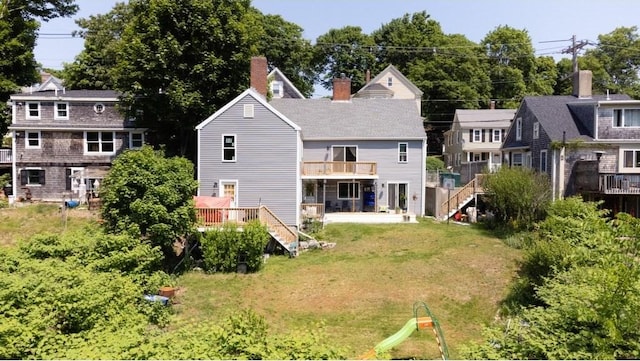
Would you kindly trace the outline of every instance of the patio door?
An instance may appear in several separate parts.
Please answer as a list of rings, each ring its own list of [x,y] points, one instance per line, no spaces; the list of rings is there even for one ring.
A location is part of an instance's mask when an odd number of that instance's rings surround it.
[[[388,203],[389,209],[408,209],[408,183],[388,183]]]
[[[337,173],[354,173],[355,169],[354,167],[357,160],[357,146],[333,146],[332,149],[333,154],[332,158],[334,163],[334,167],[333,171]]]

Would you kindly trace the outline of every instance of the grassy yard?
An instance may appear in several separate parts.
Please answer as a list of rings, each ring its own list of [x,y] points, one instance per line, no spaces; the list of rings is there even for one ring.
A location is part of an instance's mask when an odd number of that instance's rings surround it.
[[[57,233],[82,227],[89,222],[94,222],[98,219],[98,214],[85,208],[70,209],[63,212],[57,204],[38,204],[20,203],[18,207],[0,209],[0,246],[7,245],[11,245],[21,239],[27,239],[32,235],[46,232]]]
[[[481,326],[494,320],[498,304],[515,272],[515,261],[519,256],[519,252],[506,246],[499,240],[474,227],[423,220],[418,224],[378,225],[329,224],[324,232],[324,240],[337,243],[336,248],[302,253],[298,258],[274,257],[268,259],[263,272],[249,275],[189,273],[181,277],[176,317],[178,322],[215,321],[240,308],[250,308],[266,317],[271,328],[277,332],[302,331],[322,327],[330,343],[344,347],[354,359],[400,329],[413,315],[412,307],[415,301],[425,302],[440,323],[452,358],[459,358],[460,345],[480,338]],[[436,359],[440,357],[433,332],[416,333],[392,352],[394,358]]]
[[[207,274],[193,271],[177,278],[179,290],[175,305],[174,321],[180,324],[195,322],[218,322],[236,310],[250,308],[267,319],[272,331],[278,333],[301,332],[322,328],[328,343],[345,348],[352,359],[356,358],[399,330],[413,315],[412,309],[414,302],[425,302],[440,322],[451,358],[460,358],[460,346],[470,341],[479,339],[482,326],[492,321],[496,315],[498,304],[515,272],[515,262],[520,256],[519,251],[512,249],[479,228],[421,220],[419,224],[375,225],[338,224],[326,226],[321,239],[338,244],[332,249],[304,252],[294,259],[281,256],[268,258],[263,270],[257,274]],[[43,232],[63,232],[97,220],[97,214],[81,209],[70,210],[65,216],[55,205],[30,205],[21,208],[0,209],[0,245],[12,245],[19,239]],[[391,353],[394,358],[436,359],[440,357],[433,333],[421,331],[415,333]]]

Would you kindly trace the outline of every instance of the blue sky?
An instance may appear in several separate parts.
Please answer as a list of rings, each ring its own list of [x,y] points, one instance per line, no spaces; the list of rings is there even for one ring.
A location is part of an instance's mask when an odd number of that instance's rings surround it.
[[[316,38],[331,29],[349,25],[360,26],[367,34],[392,20],[406,14],[425,10],[435,20],[439,22],[444,32],[448,34],[462,34],[472,41],[478,42],[488,33],[500,25],[508,25],[515,28],[527,30],[538,55],[551,55],[558,59],[563,56],[561,50],[569,46],[572,35],[576,35],[577,39],[596,41],[599,34],[606,34],[621,26],[640,26],[640,1],[633,0],[488,0],[290,0],[253,0],[252,4],[264,13],[281,15],[285,20],[296,23],[304,29],[304,37],[314,42]],[[35,53],[36,60],[48,68],[61,69],[64,62],[72,62],[74,58],[83,48],[82,39],[72,38],[68,35],[77,28],[72,18],[65,18],[43,23]],[[118,0],[76,0],[80,10],[75,19],[108,12]],[[558,42],[548,41],[567,40]]]

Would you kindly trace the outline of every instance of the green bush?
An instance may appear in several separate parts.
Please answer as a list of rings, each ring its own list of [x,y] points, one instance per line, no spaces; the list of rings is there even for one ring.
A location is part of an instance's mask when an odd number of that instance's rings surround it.
[[[260,270],[263,264],[263,257],[264,249],[268,242],[270,236],[266,227],[256,220],[245,225],[240,229],[236,224],[228,224],[223,228],[209,231],[204,234],[202,240],[202,247],[204,258],[205,270],[209,272],[237,272],[239,260],[247,264],[247,272],[256,272]]]
[[[546,212],[551,200],[550,183],[545,173],[538,173],[533,170],[519,167],[501,167],[498,172],[487,175],[483,185],[485,193],[483,197],[489,209],[495,214],[495,224],[503,224],[514,230],[528,230],[533,228],[535,222],[545,218]]]
[[[106,230],[112,233],[120,233],[124,232],[149,239],[154,246],[160,246],[165,255],[171,255],[173,242],[194,233],[195,221],[195,210],[193,204],[193,196],[197,188],[197,183],[194,179],[193,164],[187,159],[178,157],[166,158],[163,152],[154,150],[149,145],[137,150],[127,150],[116,158],[108,175],[101,184],[100,195],[102,202],[102,216]]]

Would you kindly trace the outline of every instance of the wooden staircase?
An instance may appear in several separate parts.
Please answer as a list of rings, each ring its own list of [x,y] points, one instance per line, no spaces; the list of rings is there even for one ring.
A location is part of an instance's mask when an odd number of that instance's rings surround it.
[[[484,193],[482,187],[484,175],[478,173],[470,182],[451,193],[450,197],[441,204],[439,214],[441,219],[446,220],[451,217],[462,208],[477,196],[475,195]]]
[[[289,255],[294,256],[298,255],[299,237],[297,231],[290,228],[269,209],[263,205],[259,207],[210,208],[200,208],[196,207],[196,217],[200,232],[212,228],[217,228],[226,225],[233,224],[240,226],[254,220],[258,220],[263,224],[267,226],[268,231],[271,236]]]

